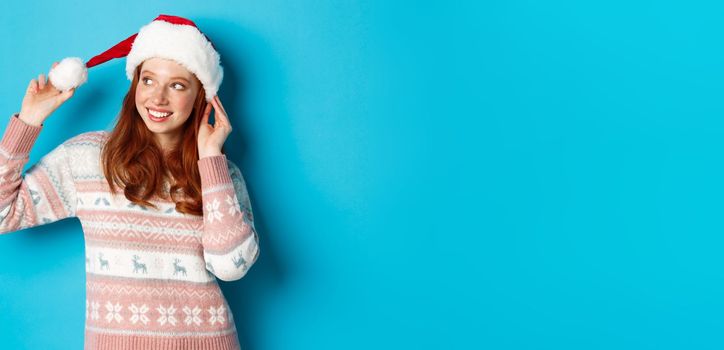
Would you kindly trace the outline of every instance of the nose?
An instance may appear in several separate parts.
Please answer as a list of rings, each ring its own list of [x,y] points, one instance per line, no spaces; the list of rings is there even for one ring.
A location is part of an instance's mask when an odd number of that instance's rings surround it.
[[[159,105],[163,104],[167,102],[166,89],[162,86],[157,86],[153,89],[152,94],[152,100],[154,104]]]

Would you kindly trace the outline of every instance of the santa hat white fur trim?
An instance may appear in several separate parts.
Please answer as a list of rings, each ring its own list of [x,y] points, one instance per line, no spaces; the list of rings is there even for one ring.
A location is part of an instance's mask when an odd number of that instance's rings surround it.
[[[147,59],[155,57],[173,60],[195,74],[204,87],[208,103],[216,95],[223,78],[223,69],[220,63],[220,56],[203,34],[197,28],[187,25],[179,25],[157,20],[142,27],[133,42],[132,48],[127,56],[126,67],[127,78],[132,81],[135,68]]]

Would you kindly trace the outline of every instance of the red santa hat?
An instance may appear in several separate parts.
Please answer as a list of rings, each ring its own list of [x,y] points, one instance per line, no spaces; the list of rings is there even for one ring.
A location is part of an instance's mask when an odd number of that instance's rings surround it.
[[[160,15],[156,19],[141,28],[138,33],[132,35],[106,51],[92,58],[84,64],[80,58],[76,57],[65,58],[49,72],[48,77],[50,81],[58,90],[65,91],[81,85],[87,81],[87,69],[115,58],[127,57],[126,66],[126,77],[132,81],[135,68],[147,59],[155,57],[173,60],[187,69],[195,75],[203,85],[206,93],[206,100],[210,102],[217,93],[223,78],[223,68],[220,64],[220,56],[207,36],[201,32],[192,21],[178,16]]]

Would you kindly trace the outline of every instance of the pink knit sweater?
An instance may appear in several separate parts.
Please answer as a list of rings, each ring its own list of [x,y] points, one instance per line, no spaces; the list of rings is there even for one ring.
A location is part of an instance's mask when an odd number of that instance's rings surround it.
[[[179,213],[171,200],[155,197],[152,201],[158,208],[139,206],[127,200],[122,192],[112,195],[100,165],[100,151],[109,134],[105,131],[86,132],[65,141],[22,174],[22,170],[29,158],[29,153],[42,128],[24,123],[14,113],[0,143],[0,234],[54,222],[69,217],[78,217],[85,236],[86,279],[85,349],[208,349],[223,350],[240,348],[232,314],[216,280],[232,281],[242,278],[259,255],[258,237],[253,222],[253,215],[245,183],[239,168],[223,155],[202,158],[198,162],[201,178],[203,217]]]

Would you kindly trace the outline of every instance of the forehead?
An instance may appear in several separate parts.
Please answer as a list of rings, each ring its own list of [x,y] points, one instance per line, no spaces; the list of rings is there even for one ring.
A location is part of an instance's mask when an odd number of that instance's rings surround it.
[[[152,73],[156,75],[171,77],[178,77],[185,78],[192,81],[193,74],[183,66],[172,60],[160,58],[151,58],[146,60],[145,60],[141,66],[141,71],[144,71]]]

